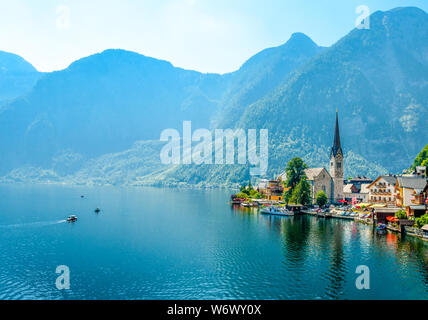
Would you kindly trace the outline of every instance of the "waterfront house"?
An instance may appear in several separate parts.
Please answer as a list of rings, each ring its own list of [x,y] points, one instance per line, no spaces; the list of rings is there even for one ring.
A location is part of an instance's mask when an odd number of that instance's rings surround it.
[[[426,190],[428,182],[424,176],[416,175],[411,176],[406,176],[398,177],[398,182],[396,187],[399,191],[397,197],[397,205],[402,207],[406,207],[406,211],[408,216],[418,217],[426,213],[427,208],[426,205]]]
[[[385,204],[376,204],[371,206],[374,214],[375,220],[379,223],[387,223],[387,218],[390,217],[395,217],[396,212],[401,208],[395,207],[388,207],[387,208]]]
[[[260,179],[257,185],[256,189],[259,193],[264,194],[266,194],[267,189],[269,180],[265,179]]]
[[[368,196],[369,190],[368,192],[367,186],[369,186],[369,184],[353,184],[349,183],[344,185],[343,193],[344,195],[345,200],[350,201],[357,203],[364,203],[368,202]]]
[[[405,207],[408,215],[411,216],[418,217],[424,214],[426,210],[425,204],[420,202],[421,194],[426,186],[427,182],[426,178],[422,176],[418,175],[404,176],[405,175],[397,177],[397,183],[395,187],[396,191],[396,200],[397,206],[401,207]]]
[[[281,201],[283,200],[283,196],[282,196],[284,191],[282,181],[281,179],[277,179],[275,180],[270,180],[267,182],[267,186],[265,192],[265,194],[268,200],[275,201]]]
[[[369,191],[368,186],[371,184],[369,183],[367,184],[361,184],[360,195],[361,200],[362,198],[362,202],[367,203],[369,198]]]
[[[397,181],[397,177],[393,175],[384,175],[377,178],[370,184],[366,188],[368,191],[368,202],[373,205],[380,204],[384,205],[387,207],[396,207],[396,197],[397,191],[395,188]]]
[[[373,182],[373,180],[367,177],[363,176],[359,176],[352,178],[348,178],[348,179],[344,181],[345,185],[350,184],[354,185],[357,189],[361,190],[361,186],[364,184],[368,185]]]
[[[361,203],[361,199],[358,201],[357,196],[359,193],[359,189],[353,184],[345,184],[343,190],[344,197],[348,202],[351,201],[356,200]]]

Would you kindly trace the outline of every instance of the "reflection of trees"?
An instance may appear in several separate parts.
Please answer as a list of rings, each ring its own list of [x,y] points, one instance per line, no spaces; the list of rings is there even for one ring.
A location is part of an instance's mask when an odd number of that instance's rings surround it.
[[[290,219],[283,219],[281,226],[282,232],[282,236],[284,241],[284,245],[285,253],[287,261],[292,261],[292,265],[291,267],[299,269],[303,263],[307,252],[308,246],[308,238],[310,231],[311,226],[309,220],[304,216],[296,216]]]
[[[398,241],[396,249],[397,258],[409,260],[413,260],[417,266],[418,271],[421,275],[421,279],[425,286],[427,293],[428,291],[428,249],[426,244],[422,240],[416,239],[410,236],[406,236],[402,241]]]
[[[327,226],[328,229],[326,233],[332,236],[327,240],[331,243],[330,266],[327,271],[326,275],[326,279],[330,281],[326,288],[326,295],[331,298],[336,299],[340,297],[343,292],[343,288],[345,280],[345,274],[347,270],[346,265],[346,261],[344,252],[343,247],[343,230],[340,224],[336,225],[336,223],[332,221],[328,221],[330,222]]]

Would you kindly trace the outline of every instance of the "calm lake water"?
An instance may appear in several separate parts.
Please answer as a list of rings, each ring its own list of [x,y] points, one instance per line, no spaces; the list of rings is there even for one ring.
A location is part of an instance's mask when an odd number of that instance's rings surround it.
[[[333,219],[325,220],[307,216],[291,217],[274,217],[261,215],[253,210],[232,209],[228,203],[229,192],[220,190],[188,190],[144,188],[29,186],[0,186],[0,299],[428,299],[428,243],[409,237],[402,239],[396,234],[377,235],[370,227],[352,222]],[[70,269],[71,287],[69,291],[55,289],[57,265],[67,265]],[[356,269],[360,264],[370,267],[370,290],[358,290],[355,285]],[[74,224],[65,223],[63,219],[73,212],[79,216],[78,222]],[[103,211],[98,215],[93,212],[99,206]]]

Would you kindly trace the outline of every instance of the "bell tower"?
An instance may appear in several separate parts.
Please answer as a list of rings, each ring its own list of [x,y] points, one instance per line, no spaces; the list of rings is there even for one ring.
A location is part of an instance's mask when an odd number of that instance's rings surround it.
[[[343,181],[344,171],[344,165],[343,161],[344,159],[342,150],[341,145],[339,127],[338,115],[338,111],[336,109],[336,120],[334,137],[333,144],[330,154],[330,174],[332,178],[332,193],[331,198],[334,203],[337,203],[339,200],[344,199],[343,191],[344,179]]]

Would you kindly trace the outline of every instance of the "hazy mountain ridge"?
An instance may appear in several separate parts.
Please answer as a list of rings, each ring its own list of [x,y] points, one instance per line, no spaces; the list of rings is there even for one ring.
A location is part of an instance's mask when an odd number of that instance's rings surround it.
[[[249,179],[248,166],[165,166],[160,163],[159,152],[162,144],[154,141],[133,142],[140,140],[158,140],[161,130],[168,128],[180,129],[184,120],[192,120],[192,128],[269,128],[269,177],[281,172],[290,158],[300,156],[311,166],[326,166],[333,135],[335,109],[339,108],[342,142],[345,153],[345,176],[366,175],[373,177],[387,172],[398,172],[407,167],[428,139],[428,86],[428,15],[418,8],[398,8],[387,12],[377,12],[371,15],[371,30],[353,30],[328,49],[319,47],[305,35],[297,33],[284,45],[264,50],[250,59],[237,71],[226,75],[204,74],[173,67],[170,63],[122,50],[111,50],[76,61],[68,69],[43,76],[29,95],[12,103],[0,115],[0,136],[10,138],[0,140],[0,149],[8,151],[7,157],[0,159],[1,175],[13,170],[2,182],[25,182],[26,175],[33,182],[152,185],[218,185],[235,184]]]
[[[1,159],[2,169],[25,165],[50,166],[52,159],[65,150],[70,150],[88,159],[112,152],[118,152],[130,147],[135,141],[145,139],[158,139],[162,129],[180,127],[184,120],[191,119],[198,127],[209,127],[212,113],[216,111],[218,98],[221,94],[224,84],[220,75],[206,74],[175,68],[169,63],[122,50],[108,50],[102,53],[82,59],[74,63],[67,69],[49,74],[40,80],[29,95],[12,103],[0,116],[0,136],[10,136],[9,140],[1,140],[0,145],[3,150],[15,150],[8,158]]]
[[[38,72],[32,65],[21,57],[11,53],[0,51],[0,108],[12,100],[28,93],[34,86],[37,81],[41,78],[43,74]]]

